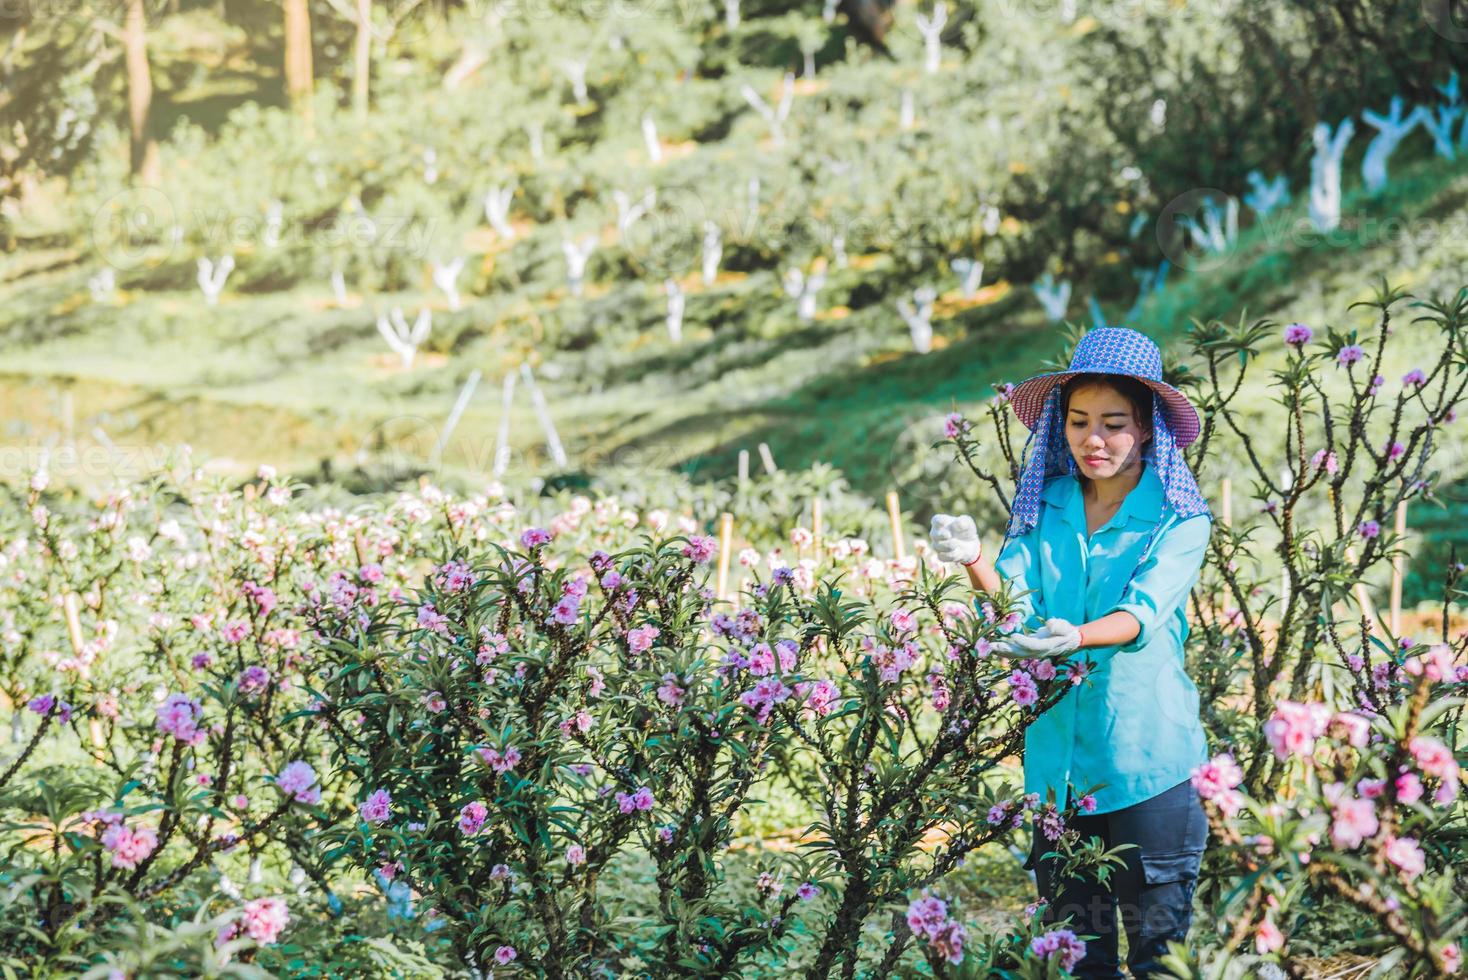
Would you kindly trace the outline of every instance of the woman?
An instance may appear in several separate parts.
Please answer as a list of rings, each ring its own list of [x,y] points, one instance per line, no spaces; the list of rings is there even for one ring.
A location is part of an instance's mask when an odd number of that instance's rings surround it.
[[[1031,377],[1013,391],[1014,410],[1031,432],[1004,546],[994,564],[985,559],[972,518],[936,515],[930,535],[938,558],[965,565],[972,586],[993,594],[1008,580],[1023,596],[1024,625],[995,648],[1004,655],[1096,662],[1096,669],[1026,730],[1024,752],[1024,790],[1065,804],[1093,794],[1095,809],[1071,822],[1083,837],[1100,836],[1108,847],[1130,842],[1126,867],[1103,885],[1089,878],[1055,880],[1054,859],[1040,860],[1051,844],[1037,833],[1027,867],[1034,868],[1047,923],[1069,917],[1077,935],[1095,935],[1074,972],[1081,978],[1119,977],[1118,920],[1129,941],[1128,965],[1136,978],[1157,973],[1169,941],[1184,942],[1190,921],[1192,895],[1208,833],[1205,813],[1188,776],[1207,756],[1195,687],[1184,670],[1183,644],[1188,632],[1186,601],[1199,575],[1213,520],[1180,450],[1199,435],[1198,413],[1183,394],[1161,381],[1161,352],[1147,336],[1125,327],[1094,328],[1080,340],[1068,371]]]

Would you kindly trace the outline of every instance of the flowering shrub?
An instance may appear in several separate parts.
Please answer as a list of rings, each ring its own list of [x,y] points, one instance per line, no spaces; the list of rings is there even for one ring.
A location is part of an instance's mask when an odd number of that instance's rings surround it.
[[[1000,662],[989,656],[991,641],[1018,622],[1010,594],[970,603],[922,557],[876,560],[862,539],[832,538],[819,559],[789,565],[776,548],[810,549],[802,531],[739,556],[753,587],[734,605],[713,604],[706,581],[717,543],[663,514],[578,498],[537,520],[494,492],[465,500],[431,487],[350,513],[295,504],[299,491],[267,474],[243,495],[183,469],[90,503],[61,500],[40,473],[3,532],[0,612],[11,652],[0,685],[13,707],[11,750],[0,756],[0,838],[6,842],[4,953],[40,976],[86,963],[124,972],[333,969],[348,975],[422,972],[427,962],[562,973],[636,959],[658,972],[719,971],[780,963],[797,938],[814,977],[860,961],[891,973],[933,950],[932,928],[914,932],[903,915],[914,893],[942,886],[970,854],[1033,821],[1066,849],[1065,812],[1005,787],[1025,726],[1077,679],[1042,661]],[[813,817],[803,848],[750,854],[731,845],[777,776]],[[962,956],[964,926],[955,920],[941,962]],[[624,887],[645,873],[652,890]]]
[[[714,542],[693,534],[590,557],[584,566],[549,561],[550,532],[532,527],[487,562],[447,554],[418,591],[369,607],[321,598],[307,614],[333,660],[315,710],[358,790],[358,820],[330,831],[333,852],[411,888],[431,906],[442,936],[467,963],[483,965],[513,952],[515,963],[551,974],[608,967],[633,954],[656,973],[728,972],[771,953],[796,924],[821,940],[810,975],[823,977],[839,962],[854,960],[863,923],[954,870],[973,849],[1008,836],[1032,812],[1061,830],[1065,815],[1035,799],[1002,801],[987,775],[1017,749],[1024,727],[1071,683],[1033,662],[1017,671],[987,660],[988,641],[1013,620],[1002,596],[988,618],[945,597],[953,582],[933,581],[925,567],[895,595],[896,609],[850,600],[832,582],[803,595],[788,566],[756,584],[746,605],[716,612],[700,572],[715,555]],[[817,847],[764,862],[751,901],[728,888],[733,823],[773,765],[814,805]],[[657,884],[656,902],[637,907],[614,890],[618,869],[645,865]],[[881,959],[891,970],[919,934],[932,941],[932,929],[898,928]],[[962,960],[962,925],[947,930],[945,959]],[[917,845],[935,827],[945,831],[945,846],[928,855]],[[806,904],[825,891],[832,897],[819,916]]]

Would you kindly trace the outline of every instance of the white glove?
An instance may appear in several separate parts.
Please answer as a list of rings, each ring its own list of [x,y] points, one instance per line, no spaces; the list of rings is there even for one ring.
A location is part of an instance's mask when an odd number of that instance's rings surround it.
[[[1026,635],[1017,632],[994,644],[993,652],[1006,656],[1017,656],[1039,658],[1046,658],[1064,655],[1080,648],[1081,636],[1078,627],[1061,618],[1052,618],[1032,634]]]
[[[932,518],[929,537],[937,557],[943,562],[963,564],[973,562],[979,555],[981,550],[976,526],[972,517],[937,514]]]

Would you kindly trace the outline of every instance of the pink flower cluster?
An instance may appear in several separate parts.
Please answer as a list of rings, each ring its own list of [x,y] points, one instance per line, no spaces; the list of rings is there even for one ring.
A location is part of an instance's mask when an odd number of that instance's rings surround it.
[[[1262,726],[1265,736],[1278,758],[1284,760],[1292,756],[1308,756],[1313,752],[1315,739],[1323,735],[1332,715],[1329,707],[1316,703],[1305,704],[1288,701],[1279,701],[1270,719]]]
[[[487,818],[488,812],[486,805],[482,802],[476,800],[465,805],[461,810],[458,822],[459,830],[466,836],[473,836],[481,830]]]
[[[962,924],[948,917],[948,904],[942,899],[925,893],[909,904],[906,916],[907,924],[914,934],[931,944],[949,963],[956,964],[964,959],[963,943],[966,937],[966,931]]]
[[[1425,774],[1438,778],[1442,782],[1434,798],[1441,805],[1447,805],[1457,798],[1460,786],[1459,766],[1451,750],[1442,742],[1430,736],[1418,735],[1409,740],[1408,747],[1415,763]]]
[[[111,853],[111,864],[116,868],[133,869],[153,852],[157,845],[157,834],[152,828],[145,826],[130,828],[122,821],[120,815],[115,815],[115,822],[110,822],[100,839],[102,846]]]
[[[918,662],[920,651],[918,645],[910,640],[889,647],[884,644],[872,642],[867,638],[862,643],[871,650],[871,664],[877,668],[880,681],[884,683],[896,683],[904,672]]]
[[[247,902],[243,910],[242,921],[245,932],[250,938],[263,945],[274,944],[290,919],[287,904],[283,899],[275,897],[266,897]]]
[[[661,634],[659,628],[650,624],[646,624],[627,631],[627,642],[630,651],[635,654],[643,653],[650,649],[655,638]]]
[[[1035,678],[1028,672],[1021,670],[1014,670],[1009,678],[1011,698],[1019,707],[1028,707],[1034,705],[1038,700],[1039,696]]]
[[[317,777],[312,767],[301,759],[287,764],[276,778],[276,785],[284,794],[297,802],[313,805],[321,801],[321,789],[317,782]]]
[[[825,717],[835,709],[835,703],[840,696],[839,688],[830,679],[820,679],[814,682],[806,681],[798,681],[793,688],[797,697],[802,699],[805,708],[818,717]]]
[[[1192,771],[1191,780],[1201,799],[1213,801],[1225,816],[1232,816],[1242,807],[1245,797],[1235,788],[1243,781],[1243,773],[1231,754],[1224,753],[1215,756]]]
[[[514,745],[506,747],[503,751],[492,747],[479,748],[478,753],[483,761],[497,774],[504,774],[510,772],[521,759],[521,753]]]
[[[693,535],[688,540],[683,549],[683,555],[696,563],[701,564],[711,561],[717,552],[717,540],[711,537]]]
[[[620,813],[627,814],[637,811],[650,811],[656,802],[650,788],[646,786],[641,786],[630,795],[624,792],[618,792],[615,797]]]
[[[776,677],[766,677],[759,680],[754,687],[740,695],[740,702],[749,708],[756,711],[756,721],[762,725],[766,723],[775,704],[786,701],[794,692]]]
[[[1069,929],[1059,929],[1050,931],[1033,939],[1030,946],[1031,951],[1035,956],[1045,959],[1056,959],[1062,971],[1071,971],[1084,956],[1087,945]]]
[[[680,678],[675,674],[670,672],[664,674],[661,679],[661,683],[656,692],[659,700],[672,707],[680,707],[686,694],[686,689],[679,684]]]
[[[370,824],[376,824],[386,822],[390,817],[392,800],[389,791],[380,787],[372,792],[368,797],[359,807],[359,814],[364,821]]]
[[[207,733],[200,726],[203,712],[202,704],[182,693],[173,693],[168,695],[163,704],[157,708],[157,727],[162,731],[189,745],[199,745],[204,739]]]

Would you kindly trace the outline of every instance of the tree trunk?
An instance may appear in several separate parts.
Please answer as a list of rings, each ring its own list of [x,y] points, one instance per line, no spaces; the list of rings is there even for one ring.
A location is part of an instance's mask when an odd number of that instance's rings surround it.
[[[371,49],[371,0],[357,0],[356,7],[355,71],[353,86],[353,106],[358,116],[365,116],[368,110]]]
[[[128,0],[124,28],[124,41],[128,87],[130,134],[130,172],[144,184],[157,184],[160,178],[158,148],[149,131],[152,89],[146,41],[144,0]]]
[[[300,111],[309,116],[313,83],[312,44],[308,0],[284,0],[285,34],[284,74],[286,91],[290,100]]]

